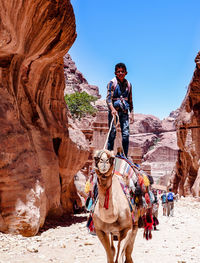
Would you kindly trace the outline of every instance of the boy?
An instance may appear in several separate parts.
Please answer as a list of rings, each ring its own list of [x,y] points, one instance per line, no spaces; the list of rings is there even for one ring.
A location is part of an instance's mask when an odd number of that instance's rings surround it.
[[[113,117],[114,119],[118,113],[121,130],[122,136],[122,144],[124,153],[126,157],[128,156],[129,138],[129,112],[133,112],[133,108],[132,97],[132,85],[125,78],[127,71],[126,67],[124,63],[118,63],[115,67],[115,77],[108,83],[107,88],[107,97],[106,99],[109,110],[108,116],[109,128]],[[113,122],[108,140],[108,144],[107,146],[108,150],[113,150],[114,146],[114,142],[116,135],[116,128]],[[132,123],[133,121],[133,113],[132,114]]]

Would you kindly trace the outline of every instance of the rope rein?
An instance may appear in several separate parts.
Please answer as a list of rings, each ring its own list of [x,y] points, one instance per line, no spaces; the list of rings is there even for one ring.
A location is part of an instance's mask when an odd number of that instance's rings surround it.
[[[107,136],[104,146],[103,151],[104,149],[105,151],[106,147],[108,140],[112,127],[114,120],[114,116],[113,116],[111,121],[109,130]],[[117,126],[119,122],[119,117],[117,113],[116,118],[117,116],[117,121],[114,123],[116,127],[116,131],[117,130]]]

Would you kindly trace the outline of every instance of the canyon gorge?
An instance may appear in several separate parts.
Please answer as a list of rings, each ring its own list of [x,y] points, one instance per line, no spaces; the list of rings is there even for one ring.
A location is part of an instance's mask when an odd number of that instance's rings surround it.
[[[103,147],[108,133],[107,120],[107,108],[105,100],[101,99],[98,87],[89,83],[78,69],[68,53],[76,38],[76,27],[75,18],[72,6],[69,0],[60,1],[35,0],[34,2],[13,0],[12,2],[0,0],[0,132],[0,231],[5,233],[20,234],[24,236],[35,236],[47,218],[56,218],[74,212],[74,204],[81,206],[84,200],[83,186],[91,168],[93,151]],[[156,116],[135,113],[135,120],[130,132],[130,149],[129,154],[133,161],[139,163],[144,171],[153,175],[156,184],[165,186],[170,185],[174,191],[184,196],[200,196],[200,71],[200,52],[195,59],[196,67],[185,98],[180,108],[176,110],[163,120],[159,120]],[[80,92],[84,91],[98,98],[94,106],[99,110],[94,116],[86,116],[81,121],[73,119],[64,99],[64,94],[76,91]],[[120,145],[120,131],[119,128],[116,146]]]

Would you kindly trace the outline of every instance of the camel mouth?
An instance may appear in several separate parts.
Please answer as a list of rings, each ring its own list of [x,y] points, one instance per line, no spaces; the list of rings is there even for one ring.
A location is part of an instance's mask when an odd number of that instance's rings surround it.
[[[105,180],[106,178],[107,180],[107,177],[104,173],[103,175],[102,173],[101,178]]]
[[[107,169],[99,169],[99,171],[101,175],[101,177],[108,177],[106,176],[109,170]]]

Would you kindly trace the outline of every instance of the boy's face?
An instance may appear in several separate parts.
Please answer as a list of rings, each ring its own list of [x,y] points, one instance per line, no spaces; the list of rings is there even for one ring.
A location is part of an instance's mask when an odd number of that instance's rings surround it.
[[[117,68],[115,72],[116,77],[117,77],[122,83],[127,73],[125,69],[121,67],[119,68]]]

